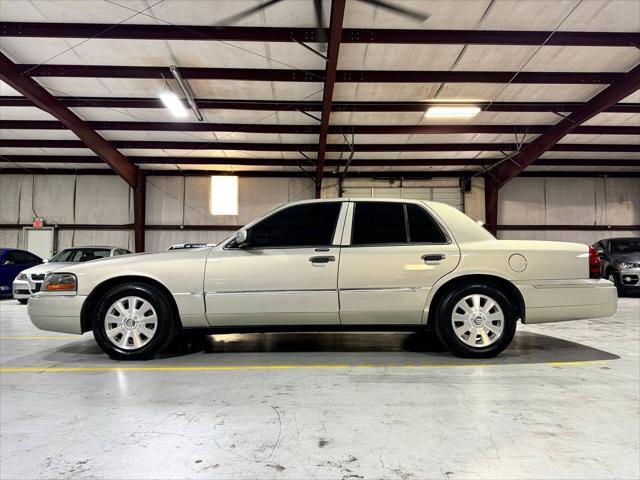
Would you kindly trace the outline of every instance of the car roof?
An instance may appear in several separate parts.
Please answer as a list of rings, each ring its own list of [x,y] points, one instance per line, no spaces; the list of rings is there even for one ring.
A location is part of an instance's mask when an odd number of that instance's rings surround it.
[[[85,246],[79,246],[69,247],[62,250],[86,249],[88,248],[101,249],[114,249],[118,248],[127,249],[123,247],[114,246],[98,245],[87,245]]]
[[[366,197],[336,197],[334,198],[308,199],[289,202],[282,205],[283,206],[303,204],[319,203],[342,202],[379,202],[412,203],[424,203],[428,204],[439,203],[426,200],[402,198]]]
[[[601,242],[615,241],[622,240],[640,240],[640,237],[634,236],[628,236],[626,237],[615,237],[605,238],[597,241],[596,243]]]

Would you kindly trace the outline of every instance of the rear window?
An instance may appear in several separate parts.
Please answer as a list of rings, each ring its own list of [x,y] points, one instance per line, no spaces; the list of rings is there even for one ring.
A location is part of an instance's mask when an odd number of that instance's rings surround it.
[[[447,238],[433,218],[426,210],[415,204],[407,204],[392,202],[357,202],[355,208],[352,231],[352,245],[368,245],[422,243],[447,243]]]
[[[627,240],[615,240],[610,242],[610,249],[611,253],[619,254],[636,253],[640,253],[640,239],[629,239]]]
[[[355,205],[354,217],[352,231],[352,245],[379,244],[394,244],[407,242],[407,233],[404,214],[404,207],[402,203],[380,202],[360,202]]]

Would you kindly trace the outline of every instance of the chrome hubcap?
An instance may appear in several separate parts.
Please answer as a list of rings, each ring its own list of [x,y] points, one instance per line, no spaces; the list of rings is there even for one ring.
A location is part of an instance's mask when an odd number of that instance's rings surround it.
[[[454,331],[457,337],[466,344],[475,348],[480,348],[488,346],[494,343],[501,337],[504,327],[505,319],[502,311],[496,301],[486,295],[478,294],[473,294],[463,298],[454,306],[451,320]]]
[[[152,339],[156,332],[158,321],[156,312],[152,305],[144,299],[136,296],[128,296],[120,299],[113,303],[107,311],[104,322],[105,331],[108,339],[115,345],[126,350],[132,350],[140,348],[144,346]]]

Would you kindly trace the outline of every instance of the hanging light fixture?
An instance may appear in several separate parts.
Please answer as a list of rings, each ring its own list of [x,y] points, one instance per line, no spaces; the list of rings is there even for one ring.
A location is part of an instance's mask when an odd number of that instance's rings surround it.
[[[428,108],[425,114],[425,117],[430,117],[434,118],[439,117],[448,117],[471,118],[478,114],[481,110],[478,106],[433,106]]]
[[[188,116],[188,110],[184,106],[181,100],[176,94],[169,90],[162,92],[159,96],[161,100],[165,106],[174,116],[179,118],[183,118]]]
[[[238,176],[222,175],[220,176],[211,176],[210,207],[210,211],[212,215],[238,215]]]

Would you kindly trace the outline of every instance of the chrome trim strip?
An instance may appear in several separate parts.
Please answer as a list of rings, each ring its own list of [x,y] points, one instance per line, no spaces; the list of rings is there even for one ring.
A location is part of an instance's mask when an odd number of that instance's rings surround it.
[[[396,292],[405,291],[409,291],[428,290],[430,287],[380,287],[378,288],[345,288],[339,289],[340,292],[344,291],[365,292],[377,292],[392,291]]]
[[[228,295],[236,295],[259,294],[285,294],[298,293],[321,292],[337,292],[337,289],[293,289],[289,290],[257,290],[235,291],[223,291],[205,292],[205,296]]]

